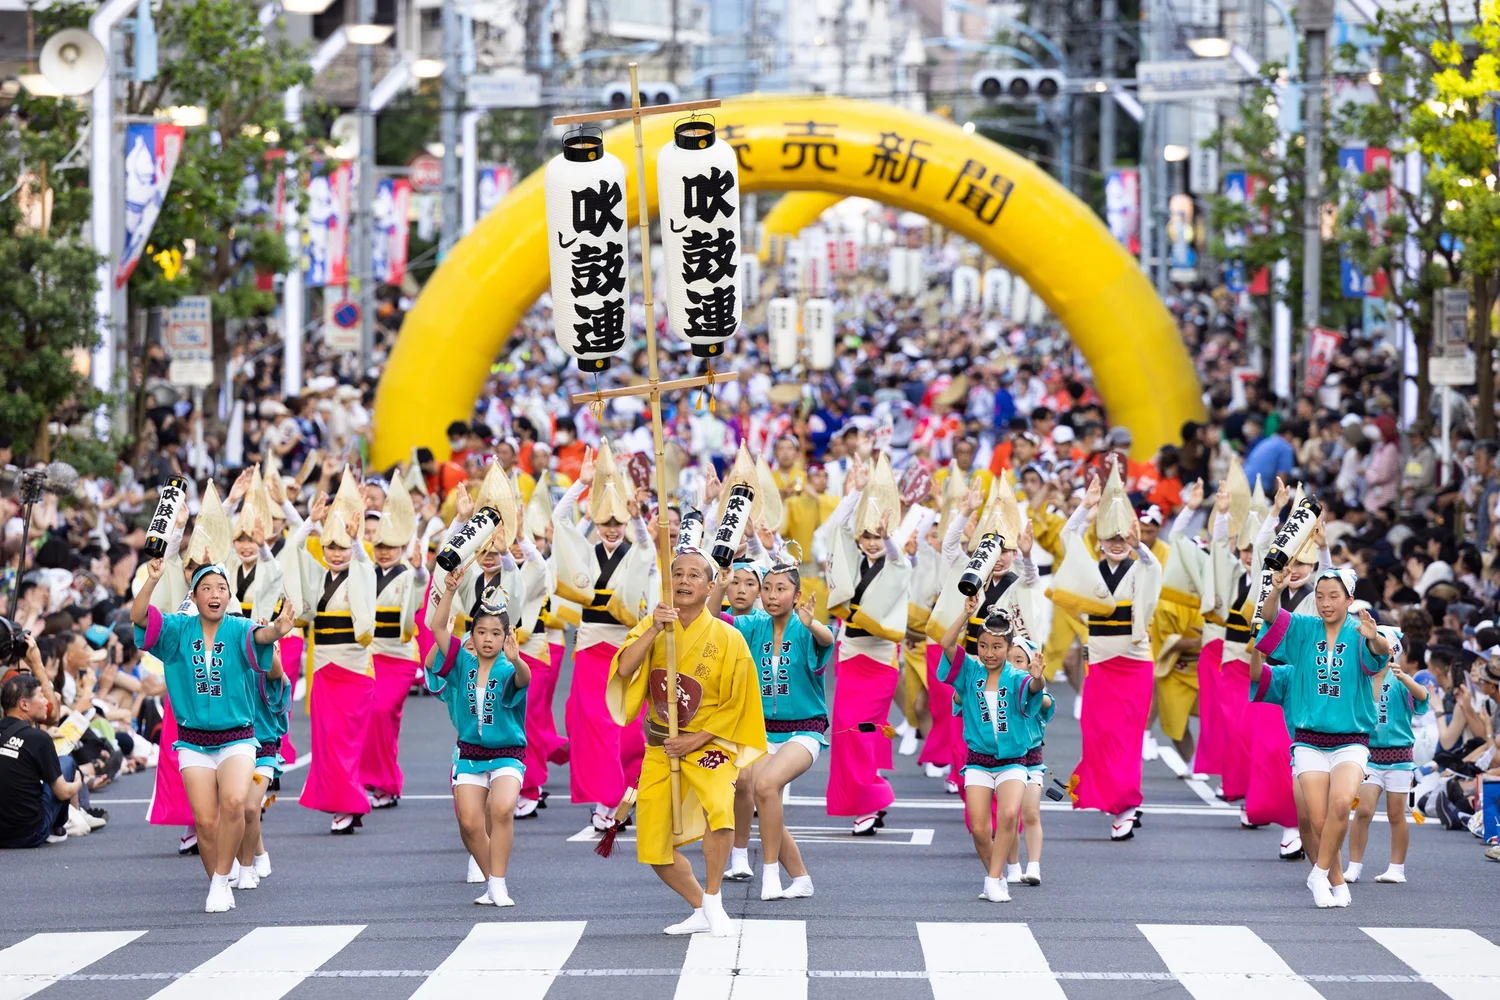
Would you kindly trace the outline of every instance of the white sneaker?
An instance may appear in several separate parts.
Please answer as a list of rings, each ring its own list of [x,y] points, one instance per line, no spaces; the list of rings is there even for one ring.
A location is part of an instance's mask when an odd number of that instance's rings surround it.
[[[1160,749],[1157,741],[1152,733],[1148,732],[1143,734],[1142,755],[1142,761],[1154,761],[1160,759]]]
[[[946,778],[950,772],[950,766],[940,766],[929,762],[924,765],[924,772],[926,777],[933,778]]]
[[[666,927],[663,933],[672,936],[682,936],[700,933],[708,933],[711,929],[707,918],[701,908],[693,910],[691,915],[686,919],[678,923]]]
[[[538,800],[519,797],[514,812],[514,818],[519,819],[529,818],[537,814],[538,804]]]
[[[1007,864],[1004,869],[1003,878],[1005,882],[1012,884],[1019,884],[1022,880],[1022,866],[1017,862],[1016,864]]]
[[[1351,891],[1347,882],[1330,886],[1335,907],[1348,907],[1352,901]]]
[[[233,884],[234,888],[242,890],[252,890],[258,888],[260,880],[253,864],[249,866],[241,866],[238,879]]]
[[[486,878],[476,860],[470,855],[468,858],[468,868],[466,882],[470,884],[480,884],[486,882]]]
[[[107,826],[107,820],[102,817],[95,816],[87,811],[77,810],[84,820],[89,826],[91,830],[97,830]],[[76,809],[76,807],[70,807],[70,809]]]
[[[70,837],[79,837],[86,836],[92,831],[85,815],[75,807],[70,807],[68,818],[65,824],[66,834]]]
[[[1002,878],[995,878],[985,877],[984,886],[979,898],[986,901],[998,903],[1011,901],[1006,881]]]
[[[1383,873],[1375,877],[1375,881],[1379,883],[1394,884],[1401,884],[1407,881],[1404,870],[1391,866]]]
[[[702,912],[709,925],[709,931],[712,936],[721,938],[734,936],[734,928],[733,923],[724,909],[721,896],[704,893]]]
[[[216,876],[211,879],[211,883],[205,905],[205,913],[219,913],[226,912],[234,908],[232,892],[227,879],[222,880]]]
[[[267,853],[256,855],[253,862],[255,872],[258,878],[262,880],[269,877],[272,873],[272,867],[268,851]]]

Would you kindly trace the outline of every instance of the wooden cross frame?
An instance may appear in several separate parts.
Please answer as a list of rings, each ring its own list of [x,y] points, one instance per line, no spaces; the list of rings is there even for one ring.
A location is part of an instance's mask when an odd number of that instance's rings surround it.
[[[710,386],[719,379],[734,380],[738,373],[720,373],[663,382],[659,376],[658,351],[650,259],[650,233],[642,127],[642,117],[687,112],[719,107],[717,99],[641,107],[637,63],[628,63],[632,105],[628,110],[596,112],[553,117],[554,126],[631,119],[634,127],[638,206],[649,377],[646,384],[572,395],[572,403],[601,403],[606,399],[646,395],[651,409],[658,508],[657,555],[661,580],[661,603],[672,605],[671,570],[665,477],[665,445],[661,411],[661,396],[664,391]],[[676,641],[679,624],[663,633],[665,644],[667,705],[669,737],[679,736]],[[669,756],[672,829],[675,836],[682,833],[680,760]],[[641,669],[649,670],[649,660]]]

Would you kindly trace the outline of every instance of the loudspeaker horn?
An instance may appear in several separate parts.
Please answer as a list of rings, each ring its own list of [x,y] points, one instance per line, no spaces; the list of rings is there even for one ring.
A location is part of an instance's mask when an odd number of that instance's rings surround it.
[[[40,53],[39,68],[45,79],[65,96],[77,96],[90,93],[103,78],[106,71],[106,53],[101,45],[88,31],[72,28],[60,31],[48,40]]]

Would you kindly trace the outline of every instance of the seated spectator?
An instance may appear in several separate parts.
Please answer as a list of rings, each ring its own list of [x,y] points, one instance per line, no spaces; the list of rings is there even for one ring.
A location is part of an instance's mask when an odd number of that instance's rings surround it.
[[[40,681],[29,673],[11,677],[0,690],[0,707],[5,715],[0,720],[0,848],[32,848],[65,840],[71,831],[69,809],[86,793],[74,763],[60,759],[51,737],[39,726],[45,722],[51,709]],[[84,820],[82,830],[87,833],[88,825]]]

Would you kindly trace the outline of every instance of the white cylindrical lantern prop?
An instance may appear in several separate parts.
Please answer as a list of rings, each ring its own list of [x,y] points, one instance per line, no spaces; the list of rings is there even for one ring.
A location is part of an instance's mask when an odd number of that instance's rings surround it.
[[[967,311],[976,308],[979,304],[980,275],[977,269],[971,266],[963,265],[954,268],[951,284],[953,306],[956,311]]]
[[[739,277],[741,298],[746,306],[755,306],[759,300],[761,277],[761,268],[758,254],[751,252],[745,252],[740,254],[739,267]]]
[[[809,367],[814,370],[823,371],[833,369],[835,361],[835,342],[836,338],[833,303],[826,299],[809,299],[803,306],[803,328],[807,339],[809,356]]]
[[[451,533],[435,561],[440,569],[451,572],[468,562],[490,538],[502,523],[502,518],[497,508],[486,506],[478,510],[465,522]]]
[[[913,297],[919,296],[926,292],[927,288],[925,260],[924,252],[921,248],[909,249],[906,256],[907,274],[906,281],[907,295]]]
[[[713,358],[723,354],[723,344],[738,330],[742,315],[742,300],[738,292],[740,245],[740,199],[736,153],[728,144],[718,141],[713,123],[695,119],[676,124],[673,140],[662,149],[656,161],[662,242],[666,264],[666,298],[671,328],[690,345],[694,357]]]
[[[171,476],[160,486],[158,503],[148,527],[143,550],[149,559],[165,558],[179,512],[187,500],[188,482],[181,477]]]
[[[742,484],[734,486],[725,502],[724,511],[714,537],[710,557],[722,568],[727,568],[731,565],[745,534],[754,500],[754,491],[747,485]]]
[[[1046,302],[1038,295],[1033,293],[1030,300],[1028,309],[1027,320],[1031,325],[1038,325],[1044,320],[1046,313]]]
[[[780,297],[769,301],[767,305],[768,336],[771,361],[774,368],[783,371],[793,368],[797,363],[799,352],[796,298]]]
[[[971,556],[964,572],[957,583],[957,590],[967,598],[985,590],[1005,542],[999,534],[993,532],[985,534]]]
[[[585,373],[607,370],[611,358],[623,348],[629,331],[629,267],[625,171],[620,159],[604,151],[602,137],[591,133],[577,133],[564,138],[563,151],[546,168],[544,183],[555,334],[559,344]]]
[[[1000,268],[989,268],[984,273],[982,283],[982,305],[985,312],[990,313],[1002,311],[1009,300],[1011,289],[1011,277],[1009,272]]]
[[[1024,279],[1017,276],[1012,279],[1011,297],[1007,314],[1008,318],[1015,322],[1024,322],[1028,315],[1031,293],[1029,286]]]
[[[906,263],[908,251],[905,247],[893,246],[888,253],[888,291],[893,296],[903,296],[909,294],[907,287],[908,268]]]

